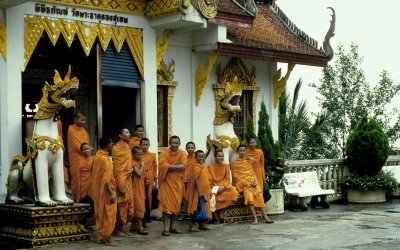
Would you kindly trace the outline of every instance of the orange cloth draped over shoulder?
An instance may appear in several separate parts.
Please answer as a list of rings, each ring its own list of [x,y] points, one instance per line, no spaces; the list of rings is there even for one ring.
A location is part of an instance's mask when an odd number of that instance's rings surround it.
[[[62,138],[63,138],[63,134],[62,127],[63,125],[61,120],[59,119],[58,118],[57,123],[58,135]],[[69,183],[68,170],[64,164],[64,161],[63,163],[64,178],[64,182],[67,183]]]
[[[140,142],[142,138],[136,137],[138,136],[133,136],[129,141],[129,146],[131,151],[133,147],[138,146],[138,147],[140,146]]]
[[[158,172],[157,158],[155,153],[152,153],[148,151],[147,152],[143,152],[142,159],[144,163],[145,167],[144,168],[144,175],[147,180],[149,180],[149,185],[147,186],[148,206],[151,211],[152,199],[152,191],[154,187],[154,183]]]
[[[163,212],[167,214],[172,214],[177,215],[180,211],[183,193],[183,179],[184,171],[174,170],[168,171],[170,165],[186,165],[187,161],[187,156],[185,151],[179,149],[175,152],[168,148],[161,152],[159,159],[159,173],[158,177],[159,185],[159,191],[158,195],[159,203],[159,211]]]
[[[96,225],[98,232],[97,240],[102,241],[110,237],[114,229],[116,221],[117,207],[116,203],[112,204],[110,201],[111,196],[107,190],[107,183],[109,183],[115,195],[116,185],[115,180],[113,174],[113,167],[111,159],[108,156],[108,152],[102,150],[98,150],[93,158],[91,178],[91,181],[88,193],[93,200],[96,220]]]
[[[79,176],[79,200],[80,200],[86,197],[90,183],[91,179],[91,173],[93,157],[91,156],[86,157],[86,156],[80,160],[79,169],[80,173]]]
[[[238,157],[232,161],[232,173],[234,178],[235,186],[239,192],[243,192],[245,203],[247,205],[252,205],[257,208],[261,208],[265,207],[265,206],[262,194],[262,190],[259,190],[258,183],[256,187],[250,187],[250,183],[256,181],[258,182],[252,166],[251,162],[243,158]]]
[[[212,186],[217,186],[222,187],[220,186],[226,187],[222,193],[216,195],[216,208],[217,210],[225,208],[229,206],[234,202],[237,201],[238,195],[236,188],[230,185],[230,168],[228,164],[222,163],[223,164],[213,163],[208,168],[211,178],[211,182]]]
[[[144,217],[145,211],[145,197],[146,199],[145,190],[145,177],[144,172],[139,176],[134,173],[133,172],[132,179],[132,188],[134,195],[133,194],[134,204],[134,217],[141,219]],[[141,162],[136,160],[132,157],[132,166],[138,171],[140,171],[141,167]]]
[[[211,219],[212,216],[210,203],[211,193],[211,184],[210,186],[211,178],[205,164],[196,163],[192,168],[191,172],[189,175],[189,179],[187,193],[188,204],[187,211],[188,214],[194,214],[197,209],[199,198],[199,194],[195,184],[197,179],[201,191],[203,195],[207,198],[207,202],[204,203],[209,219]]]
[[[189,181],[189,177],[192,171],[193,166],[197,163],[196,159],[195,158],[195,154],[192,154],[187,156],[187,161],[186,168],[184,174],[184,178],[183,176],[184,183],[188,183]],[[183,188],[183,198],[186,202],[188,201],[187,194],[187,186],[184,185]]]
[[[263,191],[263,185],[265,178],[264,159],[264,155],[261,149],[253,149],[255,150],[248,149],[246,152],[245,157],[251,157],[255,159],[256,161],[254,165],[253,163],[253,169],[258,181],[258,186],[261,191]]]
[[[134,204],[132,186],[132,180],[131,175],[126,175],[127,171],[132,168],[132,155],[128,143],[120,140],[119,142],[115,144],[112,151],[113,169],[114,177],[116,181],[117,189],[117,195],[118,211],[117,218],[118,222],[124,225],[133,217],[134,213]],[[123,194],[119,191],[122,190],[125,189],[127,193]]]
[[[68,152],[70,165],[71,183],[71,189],[73,198],[75,202],[79,202],[79,197],[80,193],[79,192],[80,183],[79,176],[80,173],[79,169],[79,165],[82,158],[84,158],[80,151],[80,147],[82,143],[88,143],[90,146],[90,141],[88,132],[82,127],[78,126],[74,124],[69,126],[68,133]]]

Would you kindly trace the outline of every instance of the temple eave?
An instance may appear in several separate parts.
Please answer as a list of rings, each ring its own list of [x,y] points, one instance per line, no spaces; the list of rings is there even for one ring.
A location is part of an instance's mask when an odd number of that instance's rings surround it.
[[[243,58],[256,60],[277,62],[290,63],[305,65],[322,67],[326,66],[329,60],[327,57],[300,54],[281,51],[264,49],[248,47],[232,44],[220,43],[219,42],[217,52],[219,56],[223,56]]]
[[[234,16],[229,14],[223,13],[218,13],[216,17],[212,19],[211,18],[208,22],[212,23],[226,26],[230,25],[238,27],[247,28],[251,28],[254,19],[249,17],[243,16]]]

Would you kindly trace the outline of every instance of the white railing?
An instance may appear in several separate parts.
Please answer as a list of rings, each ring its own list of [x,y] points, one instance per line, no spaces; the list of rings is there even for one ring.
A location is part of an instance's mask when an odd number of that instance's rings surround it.
[[[348,170],[345,159],[320,159],[316,160],[298,160],[286,161],[287,168],[285,172],[292,173],[299,172],[316,171],[318,175],[320,184],[322,189],[331,189],[335,190],[335,195],[329,200],[335,200],[343,198],[340,186],[340,180],[348,174]],[[400,165],[400,156],[389,156],[384,166],[389,166]]]

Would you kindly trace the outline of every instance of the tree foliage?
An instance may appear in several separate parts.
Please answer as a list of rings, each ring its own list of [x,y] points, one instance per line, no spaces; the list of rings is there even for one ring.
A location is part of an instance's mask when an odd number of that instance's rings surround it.
[[[363,115],[374,118],[381,126],[383,130],[388,136],[391,143],[393,143],[399,138],[400,132],[400,118],[398,110],[394,109],[390,111],[387,110],[388,105],[399,92],[400,88],[400,84],[394,84],[387,71],[382,71],[379,82],[374,87],[370,87],[369,83],[365,80],[365,73],[361,66],[363,59],[359,54],[357,45],[351,43],[349,52],[346,52],[342,45],[338,46],[337,59],[334,64],[330,64],[323,69],[323,76],[319,85],[315,84],[311,84],[317,91],[320,94],[319,101],[323,109],[327,111],[329,115],[327,118],[327,137],[329,141],[339,152],[341,157],[345,158],[345,151],[346,139]],[[396,119],[391,119],[392,115]]]
[[[359,175],[375,176],[383,167],[389,154],[389,144],[387,136],[382,130],[379,125],[374,119],[368,120],[366,116],[363,116],[357,126],[352,132],[347,140],[346,151],[349,169],[353,172]]]

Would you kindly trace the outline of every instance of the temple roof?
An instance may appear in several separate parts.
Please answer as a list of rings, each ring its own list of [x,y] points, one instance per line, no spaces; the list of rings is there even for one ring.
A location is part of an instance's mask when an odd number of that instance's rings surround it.
[[[209,22],[218,24],[235,26],[242,27],[246,27],[250,28],[252,24],[254,19],[254,15],[241,6],[236,3],[232,0],[217,0],[217,16],[214,18],[209,20]]]
[[[228,32],[227,37],[233,43],[220,43],[218,46],[218,54],[222,55],[260,60],[284,62],[318,66],[325,66],[332,57],[322,49],[318,49],[318,45],[317,41],[313,39],[301,30],[292,22],[288,18],[274,2],[270,4],[261,3],[257,4],[258,12],[252,24],[251,28],[241,27],[230,24],[227,25]]]

